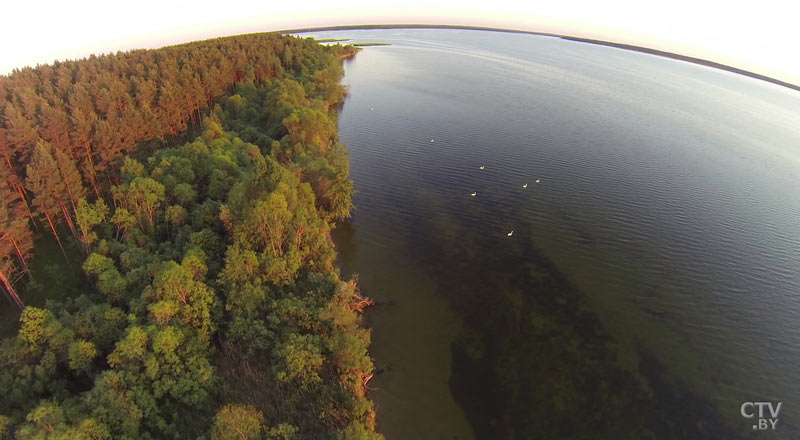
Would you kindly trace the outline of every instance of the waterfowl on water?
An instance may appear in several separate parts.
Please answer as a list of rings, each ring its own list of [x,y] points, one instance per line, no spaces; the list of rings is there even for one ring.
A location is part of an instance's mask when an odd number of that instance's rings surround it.
[[[433,143],[434,141],[434,139],[431,139],[430,142]]]
[[[485,165],[484,167],[483,165],[479,167],[480,170],[484,170],[485,169]]]
[[[522,188],[525,189],[528,187],[528,184],[526,183],[522,185]]]
[[[477,194],[477,192],[472,192],[470,195],[470,196],[475,197]]]
[[[511,237],[513,235],[514,231],[512,230],[506,235],[509,237]]]
[[[535,183],[539,184],[541,179],[536,179]]]

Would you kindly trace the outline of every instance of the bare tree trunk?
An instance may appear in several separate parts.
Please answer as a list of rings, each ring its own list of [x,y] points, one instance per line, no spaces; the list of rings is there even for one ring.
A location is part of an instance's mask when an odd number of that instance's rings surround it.
[[[10,239],[11,241],[22,265],[24,270],[26,273],[29,279],[32,279],[32,275],[28,266],[25,258],[21,252],[17,243],[15,239],[11,238]]]
[[[74,197],[73,192],[68,183],[66,182],[65,181],[65,186],[73,211],[73,212],[77,212],[76,201]]]
[[[24,205],[34,228],[36,228],[36,223],[34,217],[24,193],[24,189],[21,184],[18,183],[13,185],[17,191],[20,201]]]
[[[87,176],[89,180],[94,192],[99,200],[101,197],[99,190],[96,183],[96,175],[93,162],[91,148],[88,141],[83,145],[86,151],[86,155],[88,164],[88,172],[89,176]]]
[[[24,309],[24,304],[9,282],[5,274],[0,270],[0,283],[2,283],[6,290],[8,295],[12,300],[20,309]]]
[[[79,242],[79,237],[75,228],[74,223],[69,212],[67,207],[63,203],[59,202],[61,209],[63,215],[74,238]]]
[[[44,213],[53,234],[69,266],[69,260],[66,253],[59,236],[55,228],[50,215],[48,211],[44,210]]]

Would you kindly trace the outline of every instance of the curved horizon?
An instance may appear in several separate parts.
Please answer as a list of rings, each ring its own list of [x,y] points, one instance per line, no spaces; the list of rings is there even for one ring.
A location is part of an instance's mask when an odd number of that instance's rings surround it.
[[[298,34],[323,31],[338,31],[368,29],[439,29],[468,30],[525,34],[565,39],[582,43],[603,45],[620,49],[634,51],[691,63],[726,71],[782,86],[794,90],[800,91],[800,82],[796,84],[756,72],[717,62],[707,59],[694,57],[675,52],[665,51],[649,47],[628,44],[619,42],[586,38],[563,34],[546,32],[529,31],[518,29],[487,27],[482,26],[399,23],[392,24],[342,25],[291,29],[275,31],[284,34]]]
[[[654,48],[614,41],[588,38],[553,32],[534,31],[519,29],[469,25],[439,24],[409,23],[388,23],[384,24],[360,24],[307,27],[221,35],[214,37],[194,39],[155,47],[119,49],[119,51],[146,50],[183,44],[209,39],[233,37],[253,33],[301,34],[324,31],[338,31],[372,29],[441,29],[466,30],[526,34],[530,35],[564,39],[577,42],[600,45],[663,57],[726,71],[777,85],[794,90],[800,91],[800,81],[794,83],[756,72],[717,62],[712,60]],[[38,63],[34,66],[28,65],[16,67],[0,76],[11,76],[15,71],[27,68],[35,68],[41,65],[51,65],[56,61],[67,61],[84,59],[93,56],[100,56],[112,54],[118,51],[104,53],[91,53],[83,57],[58,59],[48,63]]]
[[[334,4],[317,0],[300,3],[267,4],[253,0],[234,0],[221,9],[215,4],[194,0],[143,0],[134,4],[112,8],[98,0],[77,0],[76,2],[49,5],[45,8],[29,2],[11,2],[4,12],[9,19],[0,30],[0,75],[28,66],[135,49],[148,49],[222,36],[261,32],[343,26],[394,25],[398,23],[413,23],[428,26],[461,26],[560,35],[641,47],[709,61],[796,85],[800,83],[800,59],[791,56],[800,42],[794,19],[800,12],[800,4],[789,4],[781,0],[764,0],[758,4],[730,3],[723,0],[711,0],[699,3],[693,0],[676,0],[667,4],[643,4],[634,0],[610,0],[601,4],[588,0],[548,1],[526,4],[497,1],[491,3],[474,0],[445,1],[434,5],[422,0],[389,1],[378,4],[364,0],[348,0]]]

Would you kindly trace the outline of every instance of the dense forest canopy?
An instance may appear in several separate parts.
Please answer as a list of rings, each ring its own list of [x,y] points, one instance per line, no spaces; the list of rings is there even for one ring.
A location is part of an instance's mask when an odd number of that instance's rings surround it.
[[[18,333],[0,342],[0,437],[25,439],[194,438],[231,439],[374,438],[374,412],[365,392],[373,367],[368,355],[369,331],[359,326],[359,313],[369,301],[360,296],[355,280],[341,280],[334,265],[335,251],[328,233],[335,222],[349,216],[352,192],[346,148],[337,140],[336,115],[343,97],[341,58],[354,54],[353,47],[322,46],[311,40],[271,34],[255,34],[204,41],[154,50],[140,50],[18,70],[0,80],[0,284],[11,305],[20,309]],[[81,266],[89,289],[41,307],[27,306],[18,285],[36,282],[28,264],[47,235],[55,241],[69,264]],[[69,262],[68,244],[80,250],[85,260]]]

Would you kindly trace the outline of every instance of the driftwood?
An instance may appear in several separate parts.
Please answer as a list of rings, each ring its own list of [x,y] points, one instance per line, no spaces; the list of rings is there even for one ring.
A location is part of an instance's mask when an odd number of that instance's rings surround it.
[[[370,298],[357,295],[356,297],[357,301],[350,304],[350,308],[355,311],[359,313],[363,313],[364,309],[375,304],[374,300]]]
[[[374,377],[374,373],[370,373],[370,374],[363,378],[363,386],[366,388],[368,388],[368,382]]]
[[[358,282],[357,277],[353,277],[351,280],[347,281],[347,285],[352,289],[354,293],[354,297],[355,301],[350,304],[350,309],[359,313],[363,313],[364,309],[368,307],[373,306],[376,302],[371,298],[362,296],[360,290],[358,286]]]
[[[364,377],[363,377],[362,381],[363,391],[365,393],[372,391],[377,390],[377,388],[370,387],[368,384],[374,376],[375,373],[370,373],[370,374]]]

